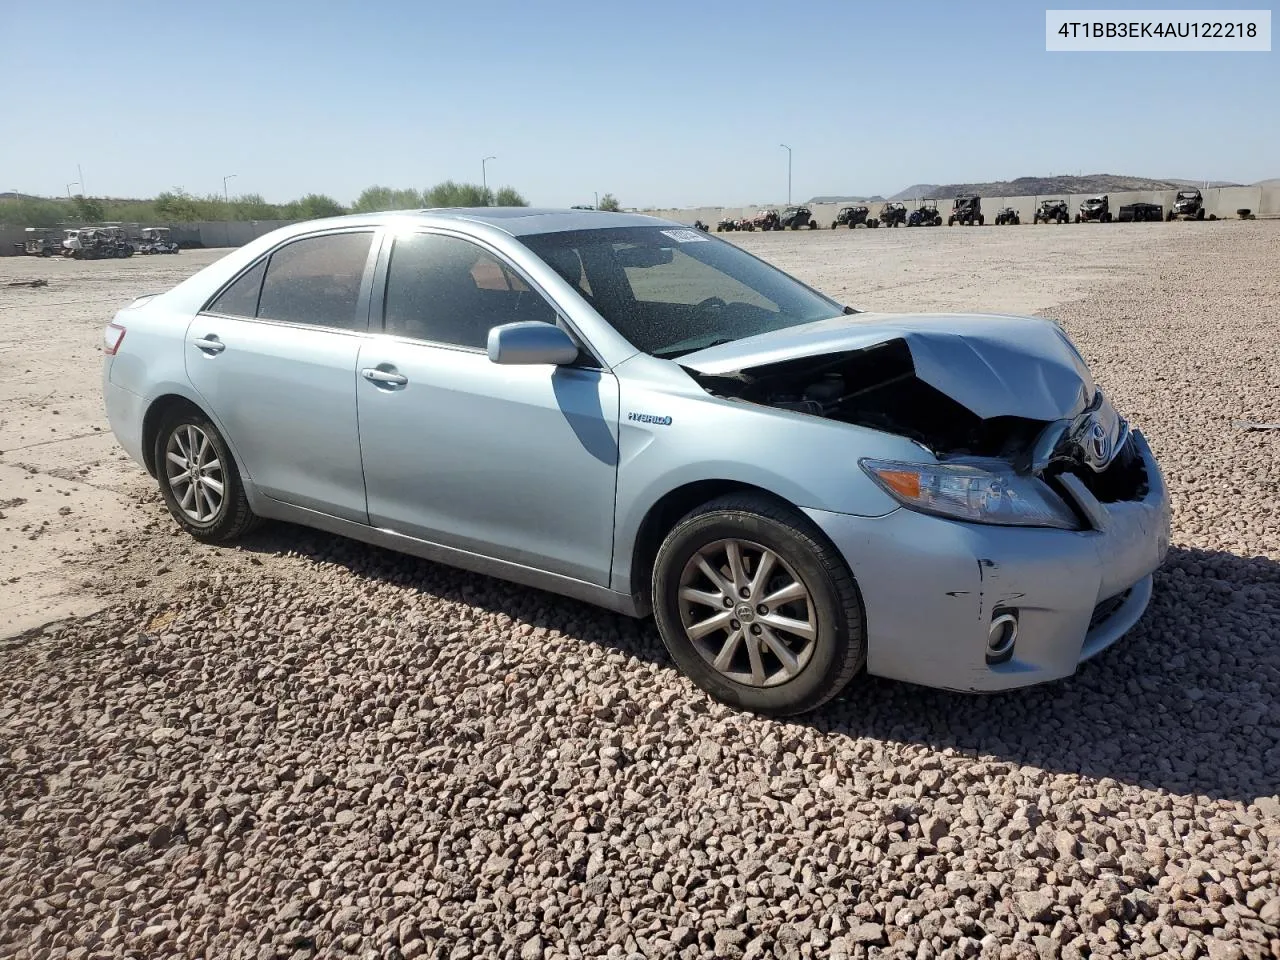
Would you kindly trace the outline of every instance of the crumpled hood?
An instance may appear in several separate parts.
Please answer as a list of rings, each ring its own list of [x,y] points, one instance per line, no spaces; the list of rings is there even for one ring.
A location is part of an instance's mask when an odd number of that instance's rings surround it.
[[[916,376],[983,418],[1014,416],[1047,421],[1072,417],[1084,410],[1094,397],[1095,387],[1085,363],[1057,325],[1045,319],[1000,315],[945,314],[887,314],[859,313],[759,335],[690,353],[678,359],[681,365],[705,375],[722,376],[783,361],[863,349],[897,339],[905,340],[912,357]]]

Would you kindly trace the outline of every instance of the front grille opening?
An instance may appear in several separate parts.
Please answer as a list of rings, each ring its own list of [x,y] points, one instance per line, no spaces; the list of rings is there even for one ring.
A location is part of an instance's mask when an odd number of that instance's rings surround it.
[[[1080,480],[1100,503],[1111,503],[1142,500],[1150,490],[1145,465],[1132,435],[1129,435],[1116,456],[1104,471],[1097,473],[1087,466],[1076,464],[1068,465],[1054,472],[1051,477],[1068,471]]]

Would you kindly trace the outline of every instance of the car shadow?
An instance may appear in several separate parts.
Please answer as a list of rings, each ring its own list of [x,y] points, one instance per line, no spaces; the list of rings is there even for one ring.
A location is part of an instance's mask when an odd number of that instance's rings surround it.
[[[1190,548],[1173,548],[1157,575],[1153,600],[1142,620],[1114,646],[1081,666],[1074,677],[1044,685],[996,694],[950,693],[872,677],[857,679],[834,701],[812,714],[782,722],[806,724],[828,737],[869,738],[923,746],[1056,772],[1248,803],[1280,786],[1280,562]],[[637,621],[575,601],[292,525],[272,523],[241,543],[246,550],[275,553],[290,551],[317,562],[336,563],[356,574],[472,605],[584,641],[608,646],[674,668],[651,620]]]

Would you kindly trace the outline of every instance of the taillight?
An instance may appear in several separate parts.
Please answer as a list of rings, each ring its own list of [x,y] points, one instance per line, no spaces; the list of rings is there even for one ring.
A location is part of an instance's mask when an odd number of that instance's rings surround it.
[[[104,334],[104,342],[103,346],[104,354],[108,356],[114,356],[118,351],[123,341],[126,332],[126,328],[119,324],[112,322],[107,325]]]

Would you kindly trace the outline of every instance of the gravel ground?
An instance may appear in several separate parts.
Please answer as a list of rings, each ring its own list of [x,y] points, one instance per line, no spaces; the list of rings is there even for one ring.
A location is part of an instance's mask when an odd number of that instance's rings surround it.
[[[1150,436],[1175,498],[1174,544],[1149,613],[1129,637],[1064,683],[992,697],[951,695],[870,679],[799,723],[764,720],[713,704],[673,670],[650,623],[292,527],[269,526],[239,549],[212,550],[178,536],[141,478],[122,486],[139,529],[96,542],[76,573],[117,598],[104,611],[0,644],[0,956],[549,957],[1280,957],[1280,516],[1276,433],[1235,431],[1233,417],[1280,422],[1280,228],[1260,223],[1006,230],[744,236],[739,242],[864,307],[1038,309],[1062,319],[1118,405]]]

